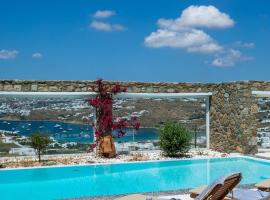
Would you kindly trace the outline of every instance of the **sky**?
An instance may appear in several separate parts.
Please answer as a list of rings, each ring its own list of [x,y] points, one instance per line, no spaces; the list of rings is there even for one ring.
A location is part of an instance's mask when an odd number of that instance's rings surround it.
[[[0,0],[0,79],[43,80],[93,80],[99,78],[110,80],[158,82],[218,82],[244,80],[270,80],[270,0],[256,0],[220,0],[216,1],[204,0],[136,0],[56,0]]]

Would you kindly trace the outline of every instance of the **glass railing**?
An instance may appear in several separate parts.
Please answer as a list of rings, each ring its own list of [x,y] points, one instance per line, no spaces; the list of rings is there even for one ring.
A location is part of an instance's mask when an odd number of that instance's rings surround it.
[[[70,95],[58,93],[58,95],[6,95],[0,95],[0,156],[34,155],[35,151],[30,147],[29,136],[33,133],[41,133],[48,134],[52,141],[45,154],[59,154],[82,153],[88,152],[90,144],[93,143],[93,124],[95,120],[95,110],[87,104],[86,100],[88,97],[84,95],[80,96],[79,94]],[[128,153],[132,151],[155,150],[159,150],[159,128],[167,121],[176,121],[184,124],[190,129],[193,136],[191,143],[191,147],[202,148],[206,148],[205,102],[205,98],[177,98],[161,99],[157,98],[145,99],[119,99],[114,99],[113,110],[114,119],[118,117],[129,118],[133,116],[138,117],[141,126],[138,131],[128,127],[124,136],[119,138],[114,131],[114,139],[117,152]]]
[[[257,115],[258,124],[257,133],[257,141],[259,148],[266,149],[270,149],[270,98],[259,98],[258,101],[258,107],[259,107]]]

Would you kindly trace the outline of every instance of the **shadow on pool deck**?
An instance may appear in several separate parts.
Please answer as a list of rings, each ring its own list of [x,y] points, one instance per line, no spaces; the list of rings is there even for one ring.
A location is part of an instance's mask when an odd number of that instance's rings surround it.
[[[191,189],[181,189],[183,190],[179,190],[165,191],[157,192],[141,193],[142,194],[146,196],[150,196],[154,197],[165,196],[178,195],[185,194],[189,194],[189,190]],[[126,195],[112,195],[108,196],[102,196],[90,197],[74,198],[64,199],[67,200],[113,200],[120,197],[121,197]],[[250,189],[255,188],[255,185],[253,184],[249,184],[245,185],[239,185],[238,188],[243,188]]]

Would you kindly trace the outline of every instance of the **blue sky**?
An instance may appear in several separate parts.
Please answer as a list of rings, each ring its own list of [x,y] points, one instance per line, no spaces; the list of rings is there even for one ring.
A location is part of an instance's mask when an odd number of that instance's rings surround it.
[[[74,1],[54,0],[25,1],[17,0],[0,0],[0,79],[40,79],[89,80],[100,78],[114,80],[184,82],[215,82],[239,80],[269,80],[270,74],[270,1],[266,0],[257,1],[253,0],[236,0],[232,1],[224,0],[213,1],[171,0],[149,0],[145,1],[119,0],[78,0]]]

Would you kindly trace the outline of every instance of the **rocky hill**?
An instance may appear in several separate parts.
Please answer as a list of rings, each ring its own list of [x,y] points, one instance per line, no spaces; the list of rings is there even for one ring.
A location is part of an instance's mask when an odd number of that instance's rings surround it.
[[[182,98],[180,99],[142,99],[138,100],[130,99],[120,99],[114,100],[113,111],[114,118],[119,117],[124,117],[128,118],[132,116],[138,116],[143,127],[157,127],[168,121],[177,121],[186,124],[192,129],[205,130],[205,106],[204,99]],[[42,120],[63,121],[67,122],[88,124],[93,122],[94,118],[94,109],[86,103],[85,99],[73,98],[32,97],[16,98],[11,96],[9,97],[0,97],[0,119],[5,120]]]

